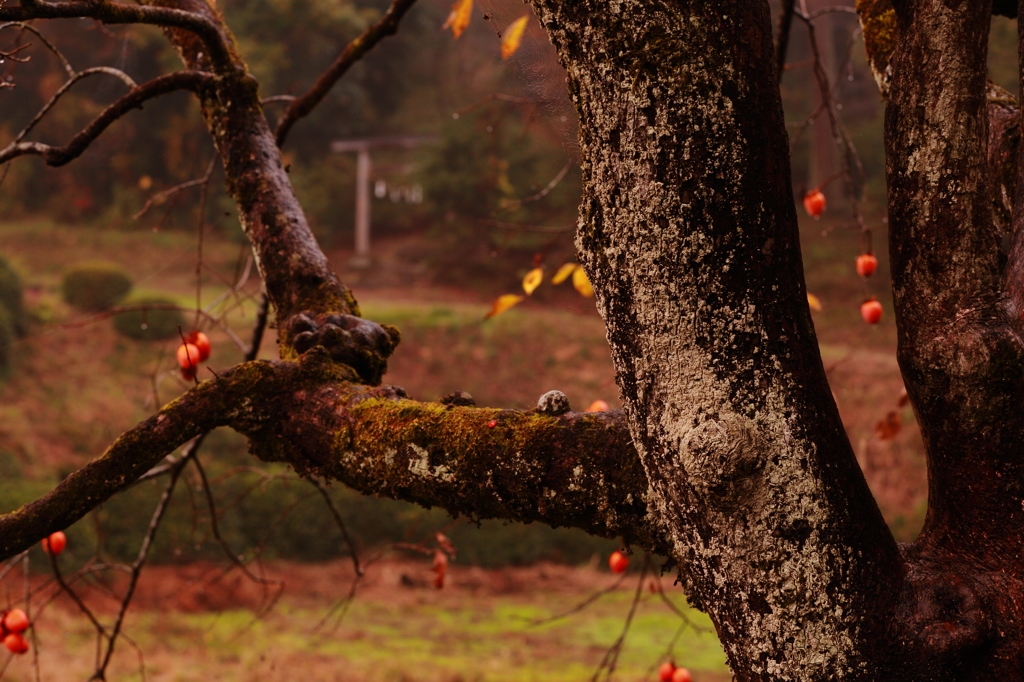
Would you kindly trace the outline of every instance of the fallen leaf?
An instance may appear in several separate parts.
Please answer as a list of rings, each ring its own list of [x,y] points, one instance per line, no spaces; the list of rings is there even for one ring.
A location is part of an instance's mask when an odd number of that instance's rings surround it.
[[[551,280],[551,283],[555,285],[561,284],[564,281],[577,269],[578,265],[575,263],[566,263],[560,266]]]
[[[537,267],[528,272],[522,282],[522,286],[527,295],[531,295],[543,281],[543,268]]]
[[[507,59],[517,51],[520,45],[525,28],[527,24],[529,15],[524,15],[509,25],[505,32],[501,45],[502,59]]]
[[[500,296],[493,304],[491,308],[484,319],[488,319],[504,312],[525,299],[525,296],[513,294],[508,294]]]
[[[899,432],[901,427],[901,419],[899,413],[895,411],[890,411],[885,418],[881,420],[876,424],[875,429],[876,435],[878,439],[884,441],[894,439]]]
[[[582,267],[578,267],[573,271],[572,278],[574,288],[584,297],[590,297],[594,295],[594,291]]]
[[[442,27],[443,30],[451,28],[455,38],[458,39],[469,24],[473,5],[473,0],[456,0],[446,21]]]
[[[808,292],[807,297],[808,304],[811,310],[816,311],[822,311],[822,305],[820,299],[816,296]]]

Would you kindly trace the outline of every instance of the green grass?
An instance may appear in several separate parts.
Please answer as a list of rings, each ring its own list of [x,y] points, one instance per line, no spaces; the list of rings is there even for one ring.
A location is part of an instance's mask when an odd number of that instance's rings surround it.
[[[325,614],[325,607],[312,608],[286,599],[264,618],[254,622],[252,611],[234,610],[204,614],[141,612],[129,618],[128,633],[146,653],[148,677],[173,680],[215,679],[224,681],[341,679],[364,682],[393,681],[577,682],[590,677],[623,629],[634,591],[629,585],[601,598],[583,611],[540,625],[533,623],[572,610],[586,594],[528,590],[511,596],[473,595],[465,592],[405,591],[396,601],[382,601],[373,595],[356,599],[343,621],[313,631]],[[692,626],[686,626],[654,596],[644,593],[618,660],[616,680],[651,679],[650,671],[669,656],[692,671],[697,682],[728,679],[723,653],[706,616],[681,605]],[[44,679],[49,679],[46,661],[58,657],[77,674],[67,678],[85,678],[94,642],[83,623],[59,636],[44,618],[40,627]],[[116,660],[117,680],[141,680],[134,654],[126,646]],[[19,679],[18,661],[11,672]]]

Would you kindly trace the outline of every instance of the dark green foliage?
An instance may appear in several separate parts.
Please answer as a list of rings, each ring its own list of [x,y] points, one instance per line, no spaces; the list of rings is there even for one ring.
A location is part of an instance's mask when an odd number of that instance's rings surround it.
[[[26,333],[26,318],[23,303],[23,289],[20,277],[8,261],[0,255],[0,307],[5,308],[8,315],[8,323],[15,334],[21,336]]]
[[[81,262],[70,267],[65,271],[62,283],[62,292],[64,300],[69,304],[77,308],[88,311],[98,311],[106,309],[114,305],[131,290],[132,284],[130,277],[116,264],[101,262]]]
[[[187,323],[180,309],[166,307],[178,305],[175,301],[159,294],[148,292],[139,292],[120,300],[119,305],[125,307],[138,307],[138,309],[121,312],[114,316],[114,326],[118,332],[133,339],[145,341],[155,341],[179,336],[179,330],[185,327]]]

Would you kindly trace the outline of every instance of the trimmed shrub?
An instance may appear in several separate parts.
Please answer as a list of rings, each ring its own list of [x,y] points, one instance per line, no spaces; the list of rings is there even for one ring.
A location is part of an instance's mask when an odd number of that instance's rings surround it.
[[[157,308],[133,310],[119,313],[114,316],[114,326],[118,332],[133,339],[145,341],[156,341],[178,336],[179,328],[185,328],[187,323],[183,314],[179,309]],[[158,293],[148,292],[138,292],[119,301],[120,306],[177,306],[177,302]]]
[[[15,270],[6,259],[0,256],[0,306],[6,309],[9,314],[8,323],[15,334],[21,336],[26,333],[26,321],[23,303],[23,288],[20,278]]]
[[[107,309],[115,304],[131,290],[132,284],[130,277],[118,265],[102,262],[84,262],[72,266],[64,273],[62,288],[64,300],[69,304],[77,308],[88,311],[97,311]]]

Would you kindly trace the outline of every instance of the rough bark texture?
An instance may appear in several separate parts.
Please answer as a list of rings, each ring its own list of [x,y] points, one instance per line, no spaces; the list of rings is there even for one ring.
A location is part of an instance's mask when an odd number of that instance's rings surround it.
[[[672,553],[683,568],[689,596],[712,615],[735,674],[742,680],[872,679],[878,669],[871,657],[880,637],[878,613],[884,612],[899,575],[897,551],[858,470],[824,377],[806,302],[784,125],[776,81],[768,5],[748,2],[670,3],[635,0],[608,6],[589,3],[535,2],[568,71],[571,94],[580,114],[585,187],[577,243],[604,317],[633,438],[675,545]]]

